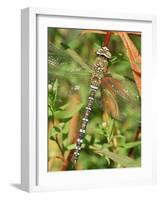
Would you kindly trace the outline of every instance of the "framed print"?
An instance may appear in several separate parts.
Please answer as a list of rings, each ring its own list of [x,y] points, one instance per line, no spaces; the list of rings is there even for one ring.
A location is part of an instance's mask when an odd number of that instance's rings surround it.
[[[106,187],[110,185],[129,184],[154,183],[156,175],[155,169],[154,142],[154,136],[152,128],[152,102],[149,92],[152,88],[151,66],[154,66],[155,46],[155,16],[133,16],[117,14],[74,12],[47,9],[27,8],[22,10],[21,28],[22,32],[21,42],[22,46],[22,69],[21,74],[22,86],[21,90],[22,96],[21,102],[22,120],[21,126],[22,136],[22,163],[21,184],[23,189],[27,191],[50,191],[54,190],[96,187]]]

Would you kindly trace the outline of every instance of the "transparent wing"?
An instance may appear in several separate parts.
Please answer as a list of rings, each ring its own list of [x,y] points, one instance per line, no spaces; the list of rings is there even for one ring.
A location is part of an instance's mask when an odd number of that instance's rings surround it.
[[[140,122],[141,120],[141,101],[136,85],[134,81],[119,75],[113,74],[115,75],[107,75],[102,81],[102,100],[104,108],[104,110],[108,112],[113,118],[124,121],[125,120],[129,118],[131,118],[136,121]]]
[[[89,79],[90,75],[90,67],[85,63],[83,61],[75,51],[70,49],[63,49],[65,50],[60,49],[55,46],[50,42],[48,45],[48,77],[49,81],[51,80],[55,80],[56,77],[62,78],[71,82],[74,80],[87,79]]]
[[[74,50],[70,49],[61,49],[56,47],[53,43],[49,42],[48,47],[48,82],[50,83],[54,83],[57,79],[58,85],[58,89],[57,102],[60,102],[60,106],[63,102],[67,102],[70,98],[70,97],[76,93],[79,93],[82,103],[86,103],[85,102],[87,98],[88,90],[88,86],[90,81],[91,73],[90,68],[86,63],[85,64],[81,58]]]

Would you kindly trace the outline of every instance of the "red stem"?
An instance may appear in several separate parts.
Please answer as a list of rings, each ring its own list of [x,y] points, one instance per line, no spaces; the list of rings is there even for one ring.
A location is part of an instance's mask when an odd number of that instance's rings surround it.
[[[103,47],[104,46],[108,46],[111,34],[111,32],[107,32],[105,38]]]

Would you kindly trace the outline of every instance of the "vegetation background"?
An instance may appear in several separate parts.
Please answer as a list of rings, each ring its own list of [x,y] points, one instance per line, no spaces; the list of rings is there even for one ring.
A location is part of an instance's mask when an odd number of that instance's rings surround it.
[[[76,169],[96,169],[109,168],[132,167],[139,167],[141,163],[141,75],[141,33],[111,32],[110,42],[108,46],[113,56],[110,62],[107,77],[108,82],[103,87],[97,94],[96,98],[84,140],[81,152]],[[103,45],[106,31],[66,29],[62,29],[48,28],[48,39],[49,43],[48,54],[48,171],[71,170],[71,158],[75,145],[76,138],[78,137],[78,131],[83,113],[85,108],[89,92],[90,76],[92,69],[92,65],[96,57],[96,50]],[[114,90],[110,87],[109,80],[113,79]]]

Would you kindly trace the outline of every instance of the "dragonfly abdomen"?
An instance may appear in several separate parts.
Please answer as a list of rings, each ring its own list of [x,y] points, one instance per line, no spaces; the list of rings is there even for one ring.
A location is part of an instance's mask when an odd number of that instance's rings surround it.
[[[87,125],[89,120],[90,115],[92,111],[93,104],[98,87],[96,87],[92,85],[90,87],[90,93],[88,98],[87,107],[86,105],[85,110],[82,120],[81,125],[79,131],[79,136],[77,140],[76,146],[73,159],[73,160],[75,164],[79,156],[81,148],[82,142],[83,144],[83,139],[85,134]]]

